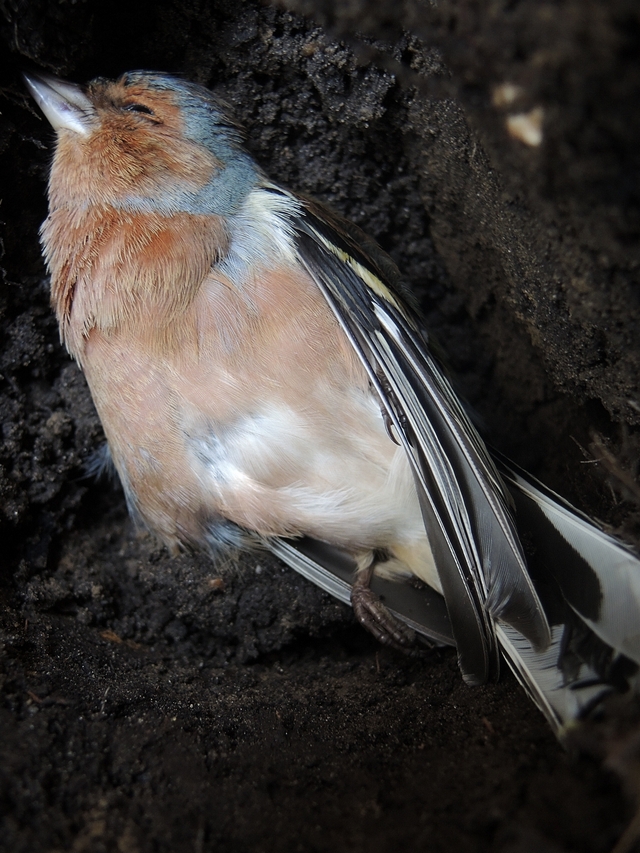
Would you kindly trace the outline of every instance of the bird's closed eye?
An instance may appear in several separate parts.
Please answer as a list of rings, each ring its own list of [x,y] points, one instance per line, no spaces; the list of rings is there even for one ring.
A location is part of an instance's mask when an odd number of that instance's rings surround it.
[[[133,103],[125,106],[124,108],[126,111],[138,113],[143,114],[150,116],[155,117],[155,114],[152,109],[147,106],[143,104],[137,103]]]

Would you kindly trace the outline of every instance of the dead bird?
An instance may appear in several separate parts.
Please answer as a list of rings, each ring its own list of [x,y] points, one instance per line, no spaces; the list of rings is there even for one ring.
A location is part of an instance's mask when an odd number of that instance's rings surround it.
[[[97,79],[84,88],[45,75],[27,75],[27,86],[58,134],[49,183],[49,213],[41,232],[62,340],[85,372],[132,515],[157,533],[171,549],[186,544],[212,549],[261,544],[338,598],[351,601],[358,618],[382,643],[411,649],[417,632],[433,642],[456,645],[464,681],[477,685],[497,677],[502,655],[559,735],[612,691],[636,687],[640,650],[640,563],[633,553],[536,481],[488,452],[429,347],[428,336],[391,260],[353,225],[270,181],[243,147],[240,131],[208,89],[164,73],[130,72],[113,81]],[[521,543],[522,532],[536,544],[527,562]]]

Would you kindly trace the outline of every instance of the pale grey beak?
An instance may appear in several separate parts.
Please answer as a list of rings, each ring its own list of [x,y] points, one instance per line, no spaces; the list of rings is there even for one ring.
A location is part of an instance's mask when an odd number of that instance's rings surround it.
[[[29,90],[40,108],[55,130],[66,129],[84,136],[88,136],[95,125],[95,110],[90,101],[78,86],[46,74],[24,73],[23,77]]]

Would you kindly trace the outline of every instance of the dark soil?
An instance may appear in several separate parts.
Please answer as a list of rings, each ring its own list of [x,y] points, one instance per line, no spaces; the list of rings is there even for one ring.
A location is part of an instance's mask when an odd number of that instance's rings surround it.
[[[350,611],[262,553],[214,564],[204,555],[169,556],[150,536],[132,529],[117,485],[87,479],[84,468],[103,437],[83,379],[59,345],[36,235],[46,210],[45,181],[53,134],[23,91],[18,72],[35,66],[79,81],[141,67],[178,71],[221,92],[245,126],[251,151],[275,179],[329,203],[373,235],[401,266],[490,440],[633,543],[640,542],[638,455],[640,324],[640,11],[632,0],[390,2],[289,0],[289,10],[252,2],[160,0],[156,2],[9,0],[0,5],[0,116],[2,283],[0,287],[0,531],[3,553],[0,580],[0,851],[57,851],[489,851],[516,853],[610,850],[633,815],[640,776],[628,706],[622,704],[578,734],[566,753],[507,672],[497,685],[471,690],[462,684],[451,649],[411,659],[380,648],[356,626]],[[543,112],[542,144],[529,146],[506,131],[509,113]],[[513,104],[504,106],[505,82],[519,87]]]

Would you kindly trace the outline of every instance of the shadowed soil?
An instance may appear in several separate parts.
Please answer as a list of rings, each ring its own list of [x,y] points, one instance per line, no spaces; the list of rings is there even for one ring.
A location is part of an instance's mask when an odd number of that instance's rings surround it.
[[[634,544],[640,541],[637,474],[640,346],[638,297],[640,20],[635,4],[621,0],[420,3],[288,1],[288,9],[254,2],[137,2],[13,0],[0,9],[1,284],[0,289],[0,538],[0,851],[50,851],[390,851],[609,852],[634,813],[638,774],[633,708],[623,701],[576,735],[565,752],[508,672],[499,683],[472,690],[462,684],[453,650],[435,650],[413,659],[381,648],[357,626],[351,612],[263,553],[214,562],[203,554],[168,555],[150,535],[133,530],[118,485],[85,477],[86,465],[104,438],[83,379],[59,345],[38,241],[53,134],[25,95],[18,72],[36,67],[79,81],[140,67],[179,71],[221,93],[247,130],[247,145],[269,174],[294,189],[321,198],[376,238],[400,265],[489,441]],[[508,132],[510,115],[543,115],[541,144],[532,146]]]

